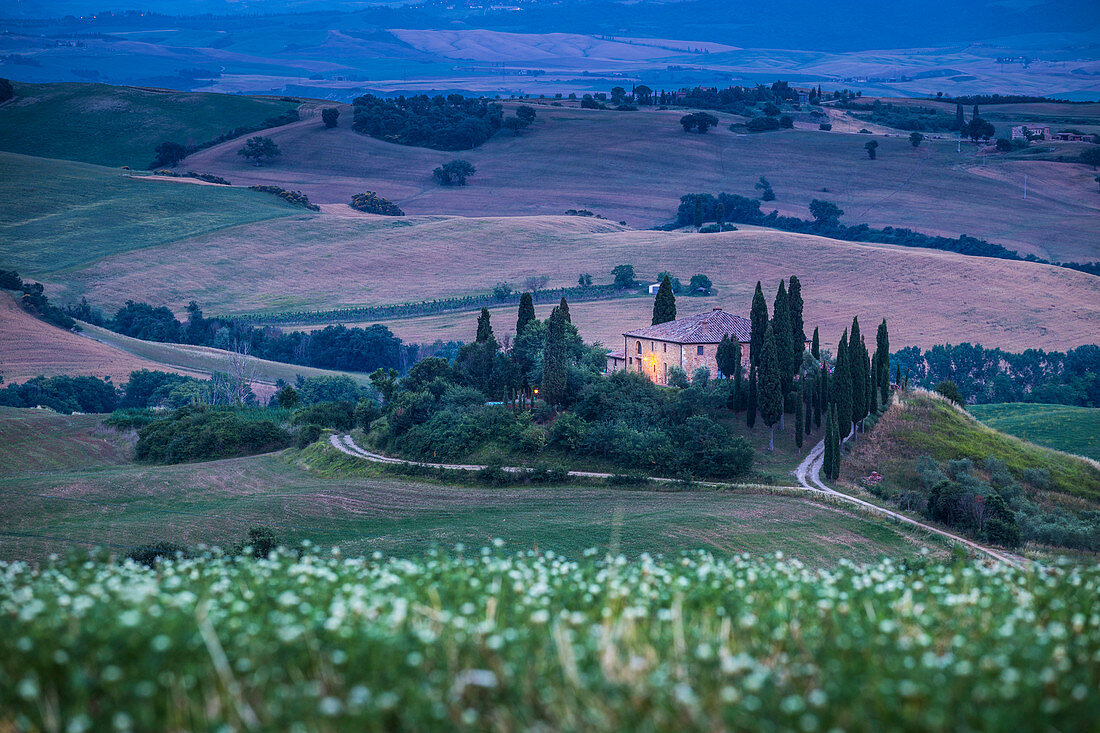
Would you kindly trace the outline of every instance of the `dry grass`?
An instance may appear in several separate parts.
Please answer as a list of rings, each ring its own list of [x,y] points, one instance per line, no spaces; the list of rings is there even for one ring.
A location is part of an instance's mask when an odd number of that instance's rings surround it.
[[[702,191],[754,194],[753,184],[761,174],[769,177],[779,197],[772,205],[783,213],[804,216],[813,197],[836,201],[847,213],[848,221],[897,226],[951,236],[966,233],[1046,258],[1077,260],[1096,258],[1095,224],[1100,202],[1094,184],[1080,185],[1077,174],[1040,176],[1025,201],[1020,200],[1023,172],[1036,175],[1036,166],[1086,171],[1081,165],[994,160],[987,164],[1001,170],[997,176],[975,175],[970,166],[978,160],[971,145],[958,154],[953,141],[929,141],[914,151],[904,136],[881,138],[878,159],[870,162],[862,149],[867,136],[799,130],[759,135],[738,135],[727,131],[728,114],[719,128],[706,135],[686,135],[676,122],[682,111],[607,112],[539,106],[540,121],[522,137],[499,136],[477,150],[452,153],[388,144],[352,132],[347,125],[324,132],[311,120],[270,131],[284,153],[276,163],[258,169],[237,156],[238,140],[195,154],[184,166],[225,176],[237,184],[272,183],[306,192],[316,203],[345,203],[356,193],[374,189],[412,214],[437,213],[471,215],[559,214],[570,208],[585,208],[639,227],[670,220],[682,194]],[[479,170],[467,188],[443,188],[432,183],[431,169],[457,156],[470,160]]]
[[[718,291],[713,298],[680,298],[677,305],[683,315],[715,305],[746,313],[758,278],[772,291],[780,278],[799,274],[807,302],[806,323],[820,325],[825,343],[833,343],[855,314],[869,321],[888,318],[894,347],[968,341],[1015,350],[1028,348],[1065,349],[1088,342],[1100,327],[1100,279],[1063,268],[915,249],[850,243],[755,228],[720,234],[623,230],[615,224],[571,217],[475,219],[441,217],[367,218],[320,216],[307,221],[272,221],[105,260],[71,277],[94,303],[119,303],[130,297],[181,307],[194,296],[209,313],[328,308],[352,304],[399,302],[485,291],[500,279],[520,285],[526,275],[548,274],[551,287],[575,284],[578,273],[591,272],[598,282],[608,282],[612,266],[631,262],[641,278],[668,268],[684,280],[699,271],[710,275]],[[650,321],[651,300],[646,298],[574,304],[573,319],[585,337],[616,345],[624,329]],[[454,314],[387,323],[407,340],[468,339],[474,325],[470,314]],[[497,319],[498,335],[503,336],[515,321],[506,308]]]
[[[49,376],[59,375],[109,377],[116,383],[125,383],[132,371],[142,369],[156,369],[194,374],[186,370],[169,367],[151,360],[136,356],[46,323],[25,312],[6,294],[0,293],[0,373],[6,383],[18,383],[40,375]]]

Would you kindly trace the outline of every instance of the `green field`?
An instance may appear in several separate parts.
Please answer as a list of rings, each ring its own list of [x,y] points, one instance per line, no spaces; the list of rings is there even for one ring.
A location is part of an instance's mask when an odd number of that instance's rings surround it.
[[[242,224],[287,216],[302,211],[269,194],[219,186],[200,186],[182,182],[145,179],[91,165],[0,152],[0,264],[40,278],[94,262],[100,258],[140,250]]]
[[[1060,405],[1020,403],[972,405],[968,410],[984,423],[1000,431],[1019,437],[1037,444],[1100,461],[1100,409]]]
[[[515,548],[537,548],[577,555],[589,547],[614,548],[630,555],[665,553],[704,547],[716,552],[766,554],[781,550],[814,566],[832,566],[842,559],[861,561],[914,555],[922,545],[941,553],[939,541],[832,505],[750,489],[739,491],[670,491],[614,489],[596,485],[496,488],[441,484],[385,475],[368,463],[348,459],[323,443],[306,451],[173,466],[134,465],[125,460],[125,440],[99,428],[95,416],[62,417],[41,411],[0,408],[0,437],[5,437],[0,469],[0,558],[41,558],[50,552],[99,545],[116,550],[163,540],[185,545],[214,544],[228,547],[240,540],[251,526],[269,526],[286,542],[310,541],[356,553],[378,550],[397,555],[417,554],[433,547],[480,546],[499,536]]]
[[[0,108],[0,150],[30,155],[114,166],[127,165],[135,169],[145,169],[154,159],[155,146],[167,141],[188,145],[202,144],[236,127],[254,126],[297,107],[297,103],[233,95],[161,91],[97,84],[69,83],[30,84],[15,82],[16,100]]]
[[[14,730],[619,731],[950,731],[1093,730],[1100,713],[1100,622],[1094,606],[1100,591],[1100,565],[1017,570],[1006,566],[885,561],[815,573],[788,559],[723,557],[700,551],[668,558],[564,557],[555,552],[516,552],[507,546],[407,559],[345,557],[317,551],[271,553],[264,559],[214,557],[163,561],[156,566],[72,560],[36,565],[0,563],[0,721],[0,727]]]

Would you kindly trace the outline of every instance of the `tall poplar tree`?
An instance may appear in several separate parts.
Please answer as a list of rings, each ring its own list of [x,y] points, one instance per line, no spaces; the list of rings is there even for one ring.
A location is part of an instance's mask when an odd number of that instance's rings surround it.
[[[774,426],[783,414],[782,369],[778,359],[777,338],[774,327],[770,326],[766,332],[760,367],[758,373],[759,384],[757,397],[760,416],[769,430],[769,451],[774,453]]]
[[[654,301],[652,316],[652,325],[656,325],[676,320],[676,311],[675,298],[669,276],[666,274],[660,285]]]
[[[830,402],[835,406],[836,420],[838,429],[843,430],[843,435],[847,436],[850,431],[853,411],[852,402],[852,379],[849,361],[848,333],[846,329],[838,345],[836,361],[833,374],[830,380]]]
[[[789,300],[784,281],[781,280],[773,303],[771,326],[774,332],[781,389],[781,396],[786,397],[791,391],[795,370],[793,362],[790,313]]]
[[[517,337],[522,333],[526,326],[535,321],[535,314],[532,293],[526,292],[521,295],[517,322],[516,333]]]
[[[482,308],[477,322],[476,343],[486,343],[495,338],[493,332],[490,320],[490,314],[487,308]]]
[[[760,281],[758,281],[752,302],[750,313],[751,330],[750,339],[750,366],[758,366],[763,345],[764,336],[768,323],[768,312]]]
[[[542,395],[549,405],[560,405],[564,400],[567,384],[566,343],[566,320],[559,306],[555,307],[552,312],[548,321],[548,328],[543,357],[543,372]]]
[[[755,365],[750,365],[749,380],[747,393],[746,408],[746,425],[751,431],[755,425],[757,412],[757,369]]]

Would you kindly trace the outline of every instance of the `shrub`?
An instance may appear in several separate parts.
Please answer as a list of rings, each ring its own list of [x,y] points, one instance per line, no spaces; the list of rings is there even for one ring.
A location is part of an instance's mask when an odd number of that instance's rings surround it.
[[[164,541],[160,541],[148,545],[144,545],[133,548],[126,553],[126,557],[142,565],[152,568],[160,561],[173,559],[178,556],[187,557],[192,553],[186,546]]]
[[[320,437],[323,431],[322,426],[311,423],[300,427],[295,435],[295,444],[297,448],[303,449],[316,442]]]
[[[756,133],[776,130],[780,129],[780,121],[773,117],[763,116],[765,117],[756,117],[748,121],[745,125],[750,132],[756,132]]]
[[[826,131],[831,131],[832,127],[831,123],[820,123],[819,126],[819,130]]]
[[[314,211],[320,211],[320,207],[315,205],[310,202],[308,196],[298,191],[290,191],[274,185],[253,185],[248,188],[251,190],[268,193],[275,195],[285,200],[294,205],[302,207]]]
[[[395,204],[389,200],[380,196],[374,192],[366,192],[352,197],[350,204],[351,207],[362,212],[388,216],[404,216],[404,212]]]
[[[309,405],[295,411],[293,415],[292,422],[297,425],[318,425],[322,427],[343,431],[350,431],[354,426],[354,408],[352,402],[340,401],[325,401]]]
[[[934,391],[951,401],[960,406],[964,404],[965,400],[954,382],[949,380],[945,380],[937,384]]]
[[[233,410],[198,405],[179,409],[167,418],[154,421],[139,429],[139,437],[135,450],[135,457],[138,461],[153,463],[178,463],[241,456],[281,449],[291,445],[291,436],[268,418],[249,419],[253,417]]]
[[[469,162],[461,159],[457,159],[439,166],[433,170],[433,177],[439,185],[450,186],[448,185],[465,186],[468,178],[476,173],[476,168]]]

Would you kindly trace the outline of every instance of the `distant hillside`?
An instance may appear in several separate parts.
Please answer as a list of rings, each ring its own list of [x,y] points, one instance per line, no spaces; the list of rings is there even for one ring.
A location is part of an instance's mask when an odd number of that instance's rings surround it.
[[[30,84],[15,82],[15,100],[0,107],[0,150],[30,155],[106,165],[144,169],[154,161],[154,149],[162,142],[176,142],[186,146],[202,144],[238,127],[264,126],[265,121],[297,108],[299,103],[232,95],[174,92],[94,84],[72,83]]]
[[[1100,460],[1100,409],[1059,405],[1019,403],[972,405],[967,409],[986,424],[996,429],[1032,442],[1074,454]]]

